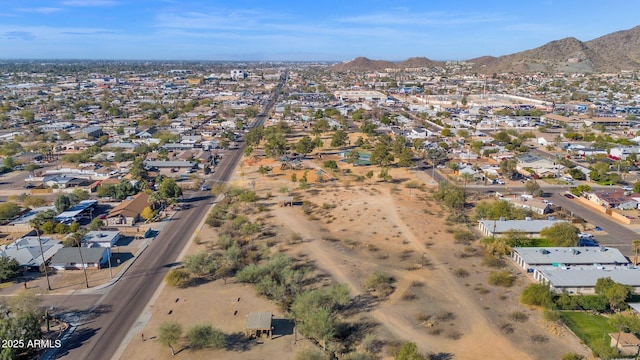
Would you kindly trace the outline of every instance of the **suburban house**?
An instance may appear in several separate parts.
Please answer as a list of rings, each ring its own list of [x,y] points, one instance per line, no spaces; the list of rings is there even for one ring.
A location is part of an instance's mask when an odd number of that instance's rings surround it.
[[[545,159],[535,155],[527,153],[516,157],[518,163],[516,167],[519,172],[527,176],[535,174],[541,177],[554,176],[564,171],[565,166],[547,159]]]
[[[45,266],[43,260],[43,253],[45,261],[47,261],[53,257],[59,250],[63,248],[63,244],[60,242],[48,237],[41,237],[39,241],[37,236],[25,236],[8,245],[0,252],[0,256],[4,256],[15,259],[17,260],[21,268],[26,271],[44,271]],[[42,252],[40,246],[40,241],[42,244]]]
[[[505,201],[512,203],[515,206],[520,207],[526,210],[530,210],[534,213],[542,215],[551,212],[551,206],[549,202],[539,198],[523,196],[516,196],[512,197],[503,197],[499,199]]]
[[[90,248],[82,247],[69,247],[60,249],[53,257],[50,262],[51,267],[57,270],[73,270],[87,268],[101,269],[103,265],[107,263],[110,255],[110,249],[101,247]]]
[[[168,161],[159,160],[155,161],[144,161],[145,167],[163,169],[173,168],[178,169],[194,169],[197,164],[191,161]]]
[[[86,234],[82,239],[82,243],[84,247],[103,247],[110,248],[114,246],[120,238],[120,231],[100,231],[91,231]]]
[[[547,219],[549,220],[535,220],[528,218],[524,220],[480,220],[478,225],[481,232],[487,236],[500,236],[510,231],[516,230],[522,232],[531,238],[540,237],[540,231],[557,223],[564,222],[563,220]]]
[[[145,193],[139,193],[131,198],[123,201],[120,204],[110,211],[105,220],[107,226],[132,226],[141,219],[140,214],[146,207],[153,205],[149,201],[149,195]]]
[[[634,209],[638,207],[638,201],[634,199],[640,197],[640,194],[631,194],[621,189],[617,189],[612,191],[609,190],[597,191],[587,194],[587,198],[591,201],[606,208],[614,208],[624,210]]]

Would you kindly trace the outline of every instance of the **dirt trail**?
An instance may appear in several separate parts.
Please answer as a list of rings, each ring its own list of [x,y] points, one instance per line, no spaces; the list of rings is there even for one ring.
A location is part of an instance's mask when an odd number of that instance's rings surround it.
[[[447,269],[439,267],[434,270],[419,270],[413,271],[393,269],[388,270],[399,280],[395,285],[397,289],[390,298],[380,304],[370,315],[392,334],[401,339],[406,339],[416,342],[423,352],[444,352],[462,356],[466,359],[485,359],[489,358],[512,359],[531,359],[528,355],[518,350],[505,338],[496,331],[482,314],[483,310],[469,299],[469,295]],[[321,225],[307,219],[297,208],[276,208],[272,213],[276,217],[292,231],[301,235],[306,241],[302,248],[308,251],[310,258],[316,261],[317,266],[327,272],[339,283],[346,284],[354,297],[364,292],[360,286],[360,278],[355,279],[348,267],[355,264],[377,266],[377,264],[339,252],[322,242],[323,231]],[[461,339],[455,340],[435,338],[413,324],[411,320],[398,315],[394,310],[402,295],[411,285],[412,281],[428,281],[429,291],[443,301],[456,307],[457,321],[463,323],[461,328],[466,329]],[[386,203],[381,206],[389,223],[396,224],[417,253],[421,254],[426,249],[409,228],[400,218],[389,193],[383,193],[376,197],[377,202]]]

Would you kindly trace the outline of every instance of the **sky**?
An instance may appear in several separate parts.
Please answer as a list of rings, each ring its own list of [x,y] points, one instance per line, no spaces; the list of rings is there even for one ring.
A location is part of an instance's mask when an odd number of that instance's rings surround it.
[[[0,59],[103,59],[128,60],[340,61],[346,61],[360,56],[381,60],[400,61],[412,57],[426,57],[433,60],[466,60],[486,55],[501,56],[541,46],[550,41],[571,37],[586,41],[617,31],[630,29],[640,24],[640,17],[627,15],[640,13],[640,0],[448,0],[385,0],[233,0],[0,0]]]

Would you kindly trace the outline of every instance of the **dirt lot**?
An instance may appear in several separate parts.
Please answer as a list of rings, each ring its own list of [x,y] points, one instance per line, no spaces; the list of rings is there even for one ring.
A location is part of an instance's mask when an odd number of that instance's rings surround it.
[[[517,278],[514,286],[506,288],[489,285],[487,279],[493,269],[481,265],[480,244],[467,246],[454,243],[445,212],[429,198],[429,190],[410,189],[403,186],[409,181],[421,181],[412,172],[402,169],[391,169],[392,183],[377,182],[378,168],[372,167],[355,168],[338,161],[341,170],[349,169],[351,174],[323,173],[324,183],[316,183],[318,164],[305,163],[311,189],[301,190],[291,180],[292,170],[280,170],[279,165],[269,161],[244,162],[239,168],[235,184],[254,188],[269,211],[260,217],[278,231],[276,249],[312,262],[335,282],[347,285],[353,298],[362,299],[368,295],[361,282],[375,270],[393,276],[395,291],[386,299],[372,304],[344,321],[371,322],[371,331],[387,345],[397,339],[415,341],[423,353],[442,354],[444,359],[559,359],[565,353],[571,351],[589,355],[590,351],[565,329],[544,321],[539,310],[526,308],[518,303],[519,294],[530,281],[513,266],[506,266]],[[152,307],[152,316],[143,331],[145,339],[134,337],[122,358],[141,359],[172,359],[170,351],[153,340],[161,323],[168,320],[176,320],[186,328],[196,324],[210,324],[230,334],[232,340],[241,338],[247,313],[251,311],[272,311],[277,319],[285,319],[286,313],[256,293],[251,286],[235,283],[230,278],[226,284],[220,280],[185,289],[165,288]],[[177,358],[190,359],[292,359],[299,350],[313,345],[307,340],[294,341],[292,330],[283,320],[273,339],[263,339],[240,346],[243,341],[232,341],[231,349],[216,351],[193,351],[177,346]],[[199,234],[203,243],[190,246],[189,253],[200,251],[216,241],[216,232],[205,225]],[[275,198],[291,190],[296,199],[305,201],[306,206],[279,207]],[[266,176],[256,173],[260,165],[274,166],[272,174]],[[370,180],[356,181],[356,177],[370,170],[377,174]],[[392,358],[392,346],[384,346],[379,354],[381,358]],[[299,180],[305,170],[295,170]],[[302,241],[291,242],[293,233]],[[461,277],[459,269],[465,269],[467,275]]]

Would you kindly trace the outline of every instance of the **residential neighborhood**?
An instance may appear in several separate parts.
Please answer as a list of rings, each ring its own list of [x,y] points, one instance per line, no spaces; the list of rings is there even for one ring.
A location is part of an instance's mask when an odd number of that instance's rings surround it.
[[[14,268],[5,294],[34,287],[54,294],[75,287],[89,294],[116,286],[138,262],[158,258],[156,281],[167,281],[167,273],[218,286],[235,276],[234,284],[256,282],[242,279],[244,266],[259,266],[270,258],[278,241],[291,236],[283,245],[319,256],[325,250],[323,270],[352,282],[351,290],[365,286],[336,271],[334,249],[308,250],[304,241],[339,242],[358,259],[377,264],[398,279],[411,279],[402,267],[427,272],[440,245],[454,278],[469,276],[467,256],[485,270],[474,275],[491,284],[496,301],[513,301],[513,309],[526,305],[549,306],[555,311],[594,310],[607,317],[633,308],[626,305],[640,287],[637,256],[640,245],[635,235],[640,229],[640,122],[637,118],[637,80],[634,74],[496,74],[492,76],[470,73],[467,62],[411,68],[336,72],[333,62],[185,63],[154,62],[141,67],[134,63],[99,61],[78,63],[70,73],[62,62],[27,68],[10,62],[0,64],[0,154],[3,164],[0,184],[2,256]],[[530,303],[513,294],[498,299],[501,288],[539,286],[549,290],[545,304]],[[378,210],[415,206],[409,214],[378,218],[378,224],[397,218],[383,230],[373,230],[375,214],[368,207],[384,198],[387,203]],[[277,339],[274,322],[248,321],[237,326],[251,337]],[[210,254],[211,266],[186,274],[196,251]],[[603,286],[623,286],[624,300],[607,303]],[[287,215],[296,231],[277,237],[278,217]],[[241,197],[254,205],[249,208],[225,208]],[[370,256],[380,250],[406,254],[388,263],[389,255]],[[275,315],[267,305],[246,313]],[[564,344],[557,349],[587,352],[585,347]],[[174,296],[192,285],[182,285],[167,290]],[[590,296],[599,296],[598,304],[579,302]],[[390,311],[402,311],[395,299],[388,304]],[[345,209],[356,203],[349,214],[327,215]],[[285,315],[295,312],[295,293]],[[320,222],[327,234],[311,233]],[[350,229],[364,225],[372,228],[351,234]],[[363,211],[368,216],[348,226]],[[456,348],[452,334],[446,349]],[[158,257],[159,246],[172,245]],[[260,217],[261,212],[281,213],[270,217]],[[371,254],[359,252],[358,246],[366,246]],[[426,229],[414,236],[411,227]],[[386,300],[379,290],[367,290]],[[316,341],[340,341],[334,336]],[[295,218],[303,212],[308,220]]]

